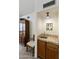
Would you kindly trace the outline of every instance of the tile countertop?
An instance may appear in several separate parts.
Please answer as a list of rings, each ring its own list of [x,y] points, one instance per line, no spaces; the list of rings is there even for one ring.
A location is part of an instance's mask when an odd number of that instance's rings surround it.
[[[47,38],[42,38],[39,36],[38,35],[38,40],[41,40],[49,43],[53,43],[57,45],[59,45],[59,41],[58,36],[54,35],[50,35],[52,36],[47,36]]]

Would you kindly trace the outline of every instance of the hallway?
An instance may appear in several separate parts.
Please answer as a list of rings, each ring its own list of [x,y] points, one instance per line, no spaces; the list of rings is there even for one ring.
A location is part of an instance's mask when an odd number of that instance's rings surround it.
[[[32,58],[32,54],[29,49],[29,52],[26,52],[26,47],[23,47],[20,43],[19,48],[19,59],[37,59],[33,57]]]

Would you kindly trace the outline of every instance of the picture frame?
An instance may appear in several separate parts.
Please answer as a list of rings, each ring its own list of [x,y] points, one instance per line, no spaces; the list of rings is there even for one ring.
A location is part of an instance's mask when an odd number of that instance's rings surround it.
[[[46,23],[46,31],[52,31],[53,29],[53,23]]]

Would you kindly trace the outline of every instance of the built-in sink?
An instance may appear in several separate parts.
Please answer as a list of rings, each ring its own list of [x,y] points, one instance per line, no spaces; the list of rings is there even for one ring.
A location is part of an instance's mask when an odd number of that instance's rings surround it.
[[[46,36],[42,36],[39,38],[43,38],[47,39],[47,37]]]
[[[38,36],[41,38],[46,39],[47,39],[47,35],[45,33]]]

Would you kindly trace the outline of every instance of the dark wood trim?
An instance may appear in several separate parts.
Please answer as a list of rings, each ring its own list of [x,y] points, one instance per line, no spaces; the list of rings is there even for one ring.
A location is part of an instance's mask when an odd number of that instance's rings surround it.
[[[21,31],[24,35],[24,37],[20,40],[23,45],[26,46],[26,43],[29,41],[30,37],[30,24],[29,20],[25,19],[26,18],[21,18],[19,22],[22,23],[26,24],[25,25],[25,31]],[[19,32],[20,34],[20,31]],[[22,34],[22,36],[23,36],[23,35]]]

